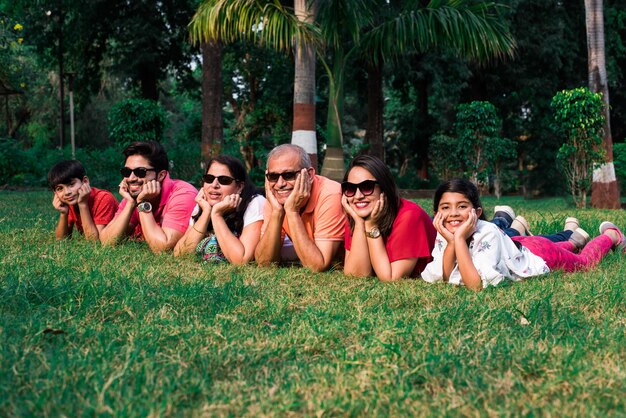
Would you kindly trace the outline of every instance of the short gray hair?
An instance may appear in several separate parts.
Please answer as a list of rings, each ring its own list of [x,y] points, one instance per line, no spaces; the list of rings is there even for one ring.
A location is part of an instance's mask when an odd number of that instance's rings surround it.
[[[299,155],[300,163],[300,169],[305,168],[311,168],[312,166],[310,158],[307,152],[301,147],[297,145],[291,144],[283,144],[278,146],[277,146],[271,150],[267,157],[266,169],[268,169],[270,160],[278,157],[288,153],[296,153]]]

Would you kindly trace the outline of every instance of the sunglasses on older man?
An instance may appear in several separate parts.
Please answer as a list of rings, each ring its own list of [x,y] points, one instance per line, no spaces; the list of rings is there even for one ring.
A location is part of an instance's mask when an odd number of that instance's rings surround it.
[[[124,167],[120,169],[120,171],[121,175],[126,178],[130,177],[131,173],[134,173],[136,177],[141,178],[145,178],[147,174],[148,171],[157,171],[156,169],[152,168],[139,167],[132,169],[128,167]]]
[[[216,176],[209,174],[205,174],[202,178],[205,183],[211,184],[217,179],[219,184],[224,186],[232,184],[232,183],[238,181],[234,178],[229,176],[224,175]]]
[[[365,196],[368,196],[374,193],[375,188],[378,183],[376,180],[366,180],[357,184],[345,181],[341,184],[342,192],[346,197],[353,197],[356,193],[357,189],[360,190],[361,194]]]
[[[292,181],[296,179],[298,175],[301,171],[299,170],[297,171],[289,171],[280,173],[270,172],[266,173],[266,177],[268,181],[274,183],[278,181],[280,177],[282,177],[284,181]]]

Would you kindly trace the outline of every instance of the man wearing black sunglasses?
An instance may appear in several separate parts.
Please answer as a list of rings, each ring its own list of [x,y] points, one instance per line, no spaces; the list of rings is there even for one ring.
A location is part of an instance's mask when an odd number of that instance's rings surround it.
[[[123,199],[118,208],[115,217],[101,233],[100,237],[103,244],[114,244],[126,236],[145,240],[154,253],[172,249],[183,235],[187,228],[190,216],[195,204],[196,189],[190,184],[180,180],[172,180],[168,174],[169,163],[167,155],[162,145],[154,140],[145,142],[133,142],[124,149],[125,163],[120,172],[123,178],[119,186],[119,192]]]
[[[314,271],[323,271],[328,269],[342,247],[346,219],[341,206],[341,184],[316,174],[306,151],[297,145],[283,144],[273,149],[268,155],[265,185],[267,199],[264,212],[264,222],[261,232],[261,238],[255,252],[255,257],[258,264],[265,265],[275,262],[288,261],[297,261]]]

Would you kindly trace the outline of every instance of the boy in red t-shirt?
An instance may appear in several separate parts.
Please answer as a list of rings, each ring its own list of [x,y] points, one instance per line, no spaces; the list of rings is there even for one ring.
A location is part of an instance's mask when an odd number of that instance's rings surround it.
[[[52,167],[48,174],[48,182],[53,194],[53,206],[60,214],[55,233],[57,241],[71,236],[75,224],[78,232],[84,234],[86,239],[92,241],[99,241],[99,233],[113,218],[118,205],[116,198],[108,191],[90,187],[88,178],[84,167],[78,160],[64,160]]]

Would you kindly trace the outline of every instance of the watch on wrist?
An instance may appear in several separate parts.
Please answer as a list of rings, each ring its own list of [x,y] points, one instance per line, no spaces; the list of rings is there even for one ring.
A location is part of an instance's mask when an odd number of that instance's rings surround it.
[[[370,230],[365,232],[366,236],[369,238],[377,238],[381,236],[380,230],[376,227],[372,227]]]
[[[142,202],[137,205],[138,212],[145,212],[147,213],[152,211],[152,206],[150,202]]]

